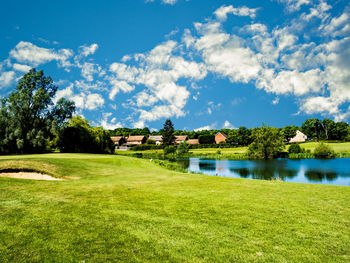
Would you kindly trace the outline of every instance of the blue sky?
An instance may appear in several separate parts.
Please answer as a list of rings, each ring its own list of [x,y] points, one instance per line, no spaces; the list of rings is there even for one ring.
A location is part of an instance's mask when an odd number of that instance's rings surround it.
[[[177,129],[215,129],[245,126],[251,128],[265,124],[280,127],[290,124],[299,125],[307,118],[331,118],[335,120],[348,122],[350,115],[350,7],[349,1],[275,0],[236,1],[192,0],[121,0],[107,1],[5,1],[0,12],[1,27],[0,36],[0,96],[6,96],[12,91],[20,77],[31,67],[42,69],[54,79],[59,88],[55,100],[63,96],[76,102],[78,114],[105,128],[111,129],[119,127],[147,127],[158,130],[167,118],[172,119]]]

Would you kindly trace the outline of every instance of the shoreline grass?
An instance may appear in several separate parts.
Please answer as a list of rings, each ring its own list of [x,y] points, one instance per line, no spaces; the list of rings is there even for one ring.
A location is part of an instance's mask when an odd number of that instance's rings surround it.
[[[52,182],[0,178],[0,262],[107,262],[245,262],[349,262],[350,188],[345,186],[303,184],[213,177],[197,174],[182,173],[166,170],[147,160],[111,155],[69,154],[45,154],[41,155],[0,156],[0,164],[8,161],[27,163],[33,162],[56,167],[56,173],[60,176],[78,176],[80,180]]]

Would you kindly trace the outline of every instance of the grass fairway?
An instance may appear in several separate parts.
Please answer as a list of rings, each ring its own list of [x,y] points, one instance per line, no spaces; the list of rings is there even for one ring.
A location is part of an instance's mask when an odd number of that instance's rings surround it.
[[[82,178],[78,180],[54,181],[38,181],[4,178],[0,178],[0,262],[207,262],[350,262],[350,187],[285,183],[281,182],[223,178],[173,172],[156,166],[151,161],[121,156],[74,154],[45,154],[47,155],[0,156],[0,168],[17,165],[35,167],[59,177],[71,176]]]

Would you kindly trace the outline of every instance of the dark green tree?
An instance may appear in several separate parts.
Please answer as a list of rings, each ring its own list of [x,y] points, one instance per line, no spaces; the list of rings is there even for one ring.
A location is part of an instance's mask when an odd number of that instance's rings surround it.
[[[322,122],[318,119],[314,118],[310,119],[307,119],[302,125],[302,132],[308,136],[308,138],[317,139],[317,140],[320,139],[323,130],[322,126]]]
[[[322,127],[323,131],[322,133],[322,137],[327,140],[331,139],[335,139],[335,131],[336,125],[334,121],[327,118],[322,121]]]
[[[277,156],[284,148],[284,137],[282,133],[278,128],[274,128],[266,126],[261,127],[253,129],[252,133],[252,137],[253,141],[249,146],[248,150],[248,154],[251,159],[271,159]]]
[[[349,134],[349,125],[347,123],[343,122],[337,122],[334,129],[334,139],[338,140],[342,140],[342,141],[346,139]]]
[[[48,76],[44,76],[44,72],[32,69],[22,77],[14,91],[1,103],[0,120],[6,128],[1,131],[3,134],[3,143],[1,147],[3,152],[12,153],[27,153],[42,152],[48,149],[49,143],[56,135],[58,130],[66,120],[70,118],[75,110],[74,104],[64,99],[59,100],[56,105],[52,102],[57,90],[57,86],[53,85],[53,80]]]
[[[289,142],[291,138],[293,138],[295,136],[298,129],[298,127],[293,125],[289,125],[285,126],[282,130],[284,137],[285,141]]]
[[[177,146],[176,151],[177,156],[181,156],[189,152],[190,146],[190,144],[185,141],[183,142],[182,142]]]
[[[114,153],[114,144],[111,139],[109,132],[105,130],[101,127],[92,127],[89,122],[85,119],[79,116],[74,116],[70,121],[64,128],[60,134],[58,145],[59,149],[63,152],[69,152],[92,153]]]
[[[168,146],[173,144],[175,139],[174,134],[174,126],[171,120],[169,119],[167,119],[164,124],[163,127],[162,131],[163,145]]]

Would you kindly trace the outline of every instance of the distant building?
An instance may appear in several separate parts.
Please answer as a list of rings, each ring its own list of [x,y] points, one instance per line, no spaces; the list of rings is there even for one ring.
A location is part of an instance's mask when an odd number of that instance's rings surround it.
[[[120,146],[125,144],[126,142],[126,140],[124,136],[113,136],[112,135],[111,140],[114,142],[115,146]]]
[[[152,135],[147,139],[154,141],[155,141],[156,145],[159,145],[163,143],[162,135]]]
[[[226,134],[222,132],[218,132],[215,136],[215,140],[216,144],[219,144],[221,142],[226,142],[227,136]]]
[[[197,139],[188,139],[187,142],[188,143],[191,145],[198,145],[199,144],[199,140]]]
[[[175,144],[180,144],[180,143],[188,140],[188,136],[186,135],[178,135],[180,136],[175,136]]]
[[[292,143],[305,142],[307,140],[307,136],[303,133],[301,131],[297,130],[296,135],[288,141],[290,142],[288,143]]]
[[[126,138],[126,145],[141,145],[145,143],[146,141],[146,137],[142,135],[137,135],[139,136],[130,136]]]

